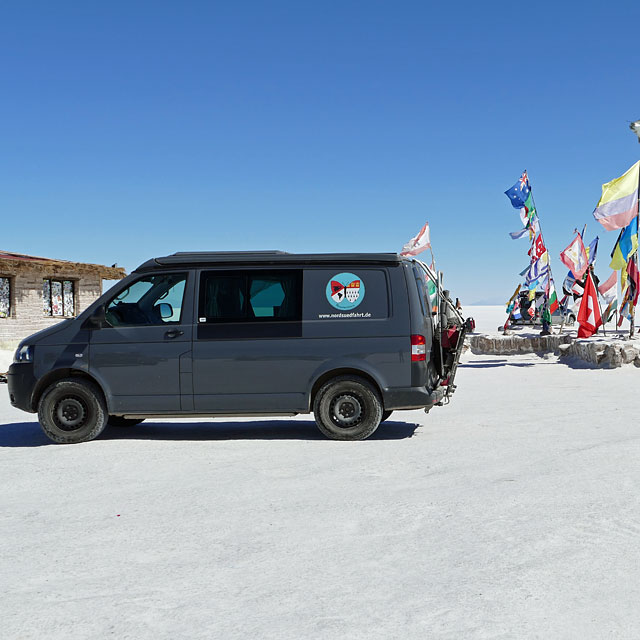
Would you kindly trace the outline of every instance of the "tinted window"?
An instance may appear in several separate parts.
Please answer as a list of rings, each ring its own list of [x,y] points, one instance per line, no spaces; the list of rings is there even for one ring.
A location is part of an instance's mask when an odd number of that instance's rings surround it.
[[[201,275],[199,309],[199,323],[226,322],[300,321],[301,315],[301,272],[296,270],[281,271],[260,271],[206,272]]]
[[[106,306],[105,316],[108,323],[113,326],[152,325],[174,324],[180,321],[186,281],[186,273],[149,276],[139,279],[115,296]]]

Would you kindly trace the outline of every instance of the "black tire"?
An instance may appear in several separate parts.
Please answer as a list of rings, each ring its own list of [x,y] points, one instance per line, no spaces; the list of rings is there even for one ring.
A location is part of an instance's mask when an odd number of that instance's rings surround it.
[[[125,418],[121,416],[112,416],[112,415],[108,417],[108,425],[115,427],[131,427],[136,425],[144,421],[144,418],[134,419]]]
[[[347,376],[340,376],[328,382],[322,386],[316,395],[313,408],[316,423],[320,431],[329,438],[335,440],[362,440],[374,433],[381,421],[383,413],[383,407],[378,392],[364,379]]]
[[[385,421],[392,415],[393,411],[383,411],[381,420],[380,421],[381,423]]]
[[[38,406],[38,416],[40,424],[45,434],[54,442],[69,444],[90,441],[97,437],[104,429],[107,423],[108,415],[105,401],[101,390],[94,384],[88,381],[75,379],[62,379],[54,383],[47,388],[41,397]]]
[[[575,323],[576,319],[574,315],[572,314],[568,315],[567,324],[571,326],[572,325]]]

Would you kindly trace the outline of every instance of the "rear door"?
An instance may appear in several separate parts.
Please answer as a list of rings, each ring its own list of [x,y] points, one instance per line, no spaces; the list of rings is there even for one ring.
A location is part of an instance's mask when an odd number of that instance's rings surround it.
[[[96,377],[111,396],[111,412],[175,412],[189,407],[191,401],[190,372],[191,343],[192,339],[193,276],[186,272],[169,272],[145,275],[121,288],[105,305],[106,326],[92,330],[90,345],[90,372]]]

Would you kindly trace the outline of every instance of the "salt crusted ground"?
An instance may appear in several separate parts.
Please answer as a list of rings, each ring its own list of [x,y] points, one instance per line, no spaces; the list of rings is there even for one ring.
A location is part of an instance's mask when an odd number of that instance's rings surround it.
[[[458,377],[459,388],[451,405],[431,411],[398,413],[368,442],[338,443],[321,439],[309,417],[278,420],[165,421],[106,433],[91,444],[49,445],[32,416],[9,408],[5,386],[0,388],[0,629],[5,638],[224,638],[452,638],[637,638],[640,627],[640,447],[636,394],[639,373],[635,366],[612,370],[575,369],[532,355],[505,357],[466,355]]]

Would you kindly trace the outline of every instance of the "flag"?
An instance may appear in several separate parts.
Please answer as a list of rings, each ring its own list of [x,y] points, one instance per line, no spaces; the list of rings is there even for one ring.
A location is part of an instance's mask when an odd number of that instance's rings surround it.
[[[603,283],[599,286],[599,291],[605,301],[608,305],[617,295],[617,289],[616,285],[617,275],[615,271],[613,271],[610,277]]]
[[[630,291],[627,287],[623,295],[622,303],[620,307],[618,321],[618,327],[620,327],[625,317],[630,317],[629,310],[629,301]]]
[[[606,323],[610,322],[617,308],[617,297],[610,302],[605,311],[604,316]]]
[[[547,275],[549,271],[548,259],[548,255],[546,252],[541,257],[532,262],[525,276],[525,283],[528,285],[534,281],[539,279],[542,277]]]
[[[523,237],[528,231],[528,228],[523,228],[523,229],[516,232],[510,232],[509,234],[513,240],[518,239],[519,239]]]
[[[591,242],[589,246],[586,250],[589,265],[595,265],[597,253],[599,238],[597,235],[596,238]]]
[[[629,277],[629,287],[631,291],[630,298],[634,307],[637,303],[640,292],[640,274],[638,268],[636,255],[629,258],[626,269]]]
[[[558,309],[559,305],[555,288],[554,284],[552,280],[550,280],[548,287],[547,295],[549,304],[549,312],[552,314]]]
[[[520,319],[522,318],[519,299],[517,298],[516,298],[511,314],[514,319]]]
[[[547,250],[544,244],[544,242],[541,234],[538,234],[535,238],[531,251],[532,258],[535,256],[536,259],[541,257]]]
[[[528,221],[531,222],[536,214],[536,210],[533,201],[533,197],[530,191],[523,205],[524,210]]]
[[[613,230],[622,228],[628,225],[634,216],[638,215],[638,190],[640,174],[640,160],[621,176],[602,185],[602,195],[593,214],[596,220],[602,224],[606,230]]]
[[[638,221],[636,216],[621,232],[611,255],[612,259],[610,265],[611,269],[619,270],[624,268],[630,255],[636,251],[638,247]]]
[[[576,238],[561,252],[560,257],[561,261],[568,267],[577,279],[581,278],[587,269],[588,265],[588,262],[584,245],[580,235],[576,235]]]
[[[417,235],[404,245],[400,254],[402,256],[413,256],[431,247],[430,240],[430,231],[429,224],[427,221]]]
[[[526,170],[525,170],[519,180],[509,189],[505,193],[510,200],[513,207],[516,208],[520,208],[525,206],[525,202],[529,196],[531,191]]]
[[[586,280],[585,290],[577,319],[579,326],[577,338],[588,338],[594,334],[602,323],[597,297],[596,289],[590,274],[588,272]]]
[[[562,286],[563,288],[563,292],[565,295],[569,295],[572,293],[572,289],[575,283],[576,283],[576,279],[570,270],[566,276]]]

